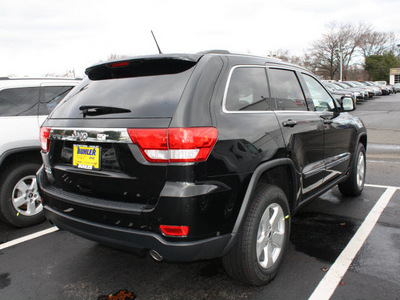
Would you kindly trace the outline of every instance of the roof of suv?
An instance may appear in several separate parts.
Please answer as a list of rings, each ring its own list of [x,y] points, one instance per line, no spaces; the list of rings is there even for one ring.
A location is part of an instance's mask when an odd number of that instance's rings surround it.
[[[168,60],[180,60],[189,62],[196,63],[203,57],[210,56],[220,56],[225,57],[236,60],[240,64],[257,64],[261,65],[266,64],[273,64],[284,65],[299,68],[305,71],[309,72],[308,70],[300,66],[294,65],[290,63],[281,60],[277,58],[257,56],[248,54],[241,54],[231,53],[225,50],[209,50],[191,54],[184,53],[166,54],[159,54],[139,56],[134,56],[117,59],[99,63],[91,66],[87,68],[85,72],[87,75],[94,69],[96,69],[102,66],[108,66],[119,67],[118,63],[136,60],[146,61],[163,59]]]
[[[39,86],[44,83],[47,82],[56,82],[64,85],[73,82],[77,82],[81,81],[81,78],[54,78],[50,77],[40,78],[24,78],[4,77],[0,77],[0,88],[9,87],[18,87],[35,86]]]

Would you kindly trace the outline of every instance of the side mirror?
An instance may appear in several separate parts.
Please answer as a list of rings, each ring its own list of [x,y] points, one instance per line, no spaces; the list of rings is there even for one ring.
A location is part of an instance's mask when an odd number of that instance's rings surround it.
[[[353,98],[347,97],[343,97],[341,103],[341,107],[344,112],[354,111],[356,108],[355,100]]]

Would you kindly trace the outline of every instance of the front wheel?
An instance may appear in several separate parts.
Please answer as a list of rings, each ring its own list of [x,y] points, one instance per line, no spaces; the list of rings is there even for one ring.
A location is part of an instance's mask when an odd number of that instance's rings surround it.
[[[238,239],[232,249],[222,260],[225,269],[228,274],[235,279],[253,285],[264,285],[274,279],[282,262],[284,254],[288,244],[290,231],[290,226],[289,205],[285,193],[278,187],[271,185],[262,185],[257,189],[248,213],[242,224]]]
[[[360,143],[357,147],[353,164],[350,170],[350,174],[346,181],[338,185],[340,191],[343,195],[348,196],[357,196],[361,194],[364,188],[365,181],[366,175],[366,153],[364,145]]]

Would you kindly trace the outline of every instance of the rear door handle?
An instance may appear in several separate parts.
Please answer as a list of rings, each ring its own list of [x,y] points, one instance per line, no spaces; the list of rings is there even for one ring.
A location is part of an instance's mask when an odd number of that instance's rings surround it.
[[[297,122],[293,120],[289,119],[286,121],[282,122],[282,125],[285,127],[293,127],[297,125]]]

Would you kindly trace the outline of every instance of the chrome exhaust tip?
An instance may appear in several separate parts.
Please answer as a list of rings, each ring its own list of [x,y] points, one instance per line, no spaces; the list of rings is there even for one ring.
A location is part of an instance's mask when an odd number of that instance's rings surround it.
[[[163,261],[163,259],[162,255],[160,255],[157,251],[153,250],[150,250],[149,253],[151,257],[155,260],[159,262]]]

